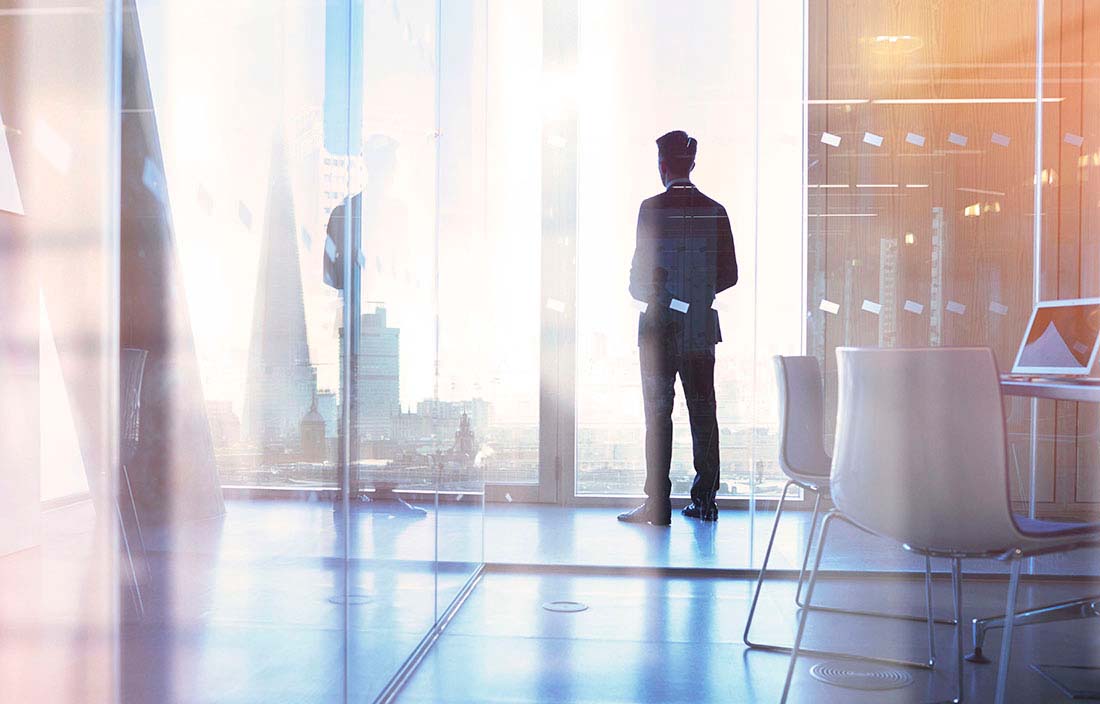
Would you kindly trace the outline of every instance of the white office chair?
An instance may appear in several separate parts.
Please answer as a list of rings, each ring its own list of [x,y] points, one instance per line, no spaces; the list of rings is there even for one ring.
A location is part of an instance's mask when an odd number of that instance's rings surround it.
[[[831,522],[838,518],[877,535],[893,539],[917,554],[951,559],[956,620],[962,621],[961,560],[967,558],[997,558],[1010,562],[1010,581],[994,702],[1004,702],[1021,559],[1043,553],[1067,551],[1100,543],[1100,524],[1071,524],[1015,519],[1012,513],[1007,483],[1005,429],[999,379],[993,354],[988,348],[884,349],[838,348],[838,421],[831,485],[835,508],[823,518],[805,600],[810,605]],[[782,700],[786,700],[809,612],[803,609],[789,663]],[[956,701],[962,701],[962,628],[956,629]]]
[[[798,607],[807,608],[801,599],[806,569],[823,496],[829,497],[832,459],[824,449],[823,387],[817,358],[810,356],[774,356],[779,403],[779,465],[788,479],[783,488],[743,633],[743,641],[748,647],[775,652],[791,652],[789,647],[756,642],[749,638],[756,609],[788,493],[793,485],[814,495],[814,505],[796,591],[795,602]],[[930,669],[935,664],[934,622],[956,625],[955,620],[935,620],[932,616],[932,591],[930,558],[925,557],[926,617],[819,606],[811,607],[818,611],[928,622],[929,638],[929,658],[925,664],[831,651],[811,651],[816,655],[860,659]]]

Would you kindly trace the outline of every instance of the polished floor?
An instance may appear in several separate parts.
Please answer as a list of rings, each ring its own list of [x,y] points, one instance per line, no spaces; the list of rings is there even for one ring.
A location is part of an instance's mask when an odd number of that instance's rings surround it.
[[[685,578],[616,575],[512,573],[488,573],[479,584],[399,696],[400,703],[533,702],[778,702],[789,658],[784,655],[746,649],[740,639],[754,584],[749,580],[699,577]],[[1028,666],[1035,664],[1100,665],[1100,631],[1096,622],[1080,621],[1018,630],[1010,683],[1010,701],[1023,703],[1068,701],[1061,692]],[[811,615],[805,645],[916,660],[926,658],[927,639],[924,623],[817,613]],[[942,625],[935,630],[940,662],[933,673],[913,669],[913,683],[899,690],[870,693],[823,684],[808,675],[815,658],[800,659],[789,702],[808,703],[902,703],[950,699],[955,683],[953,627]],[[822,581],[819,603],[923,614],[923,589],[920,580]],[[794,631],[793,582],[774,582],[761,602],[753,633],[757,640],[789,643]],[[967,580],[964,592],[965,618],[1004,608],[1005,585],[1002,581]],[[995,665],[964,665],[966,702],[991,702]],[[1046,584],[1021,588],[1022,604],[1069,598],[1082,594],[1081,585]],[[560,600],[578,601],[589,607],[581,613],[551,613],[542,604]],[[948,583],[936,584],[937,615],[947,617],[952,606]],[[994,634],[988,642],[995,648],[1000,638]]]
[[[786,662],[781,656],[744,651],[739,639],[750,589],[744,570],[759,564],[772,515],[727,511],[716,525],[676,518],[670,528],[624,525],[614,520],[618,509],[491,504],[484,510],[477,498],[413,514],[392,503],[354,505],[348,516],[328,503],[296,501],[228,501],[224,518],[143,532],[145,550],[134,549],[140,591],[125,590],[119,615],[117,577],[90,504],[77,504],[45,514],[41,545],[0,559],[0,702],[112,702],[115,688],[124,702],[227,704],[370,701],[379,693],[484,560],[489,570],[402,694],[408,701],[748,701],[773,698]],[[1082,622],[1038,629],[1020,640],[1019,692],[1048,697],[1051,691],[1026,666],[1042,655],[1057,663],[1081,664],[1092,656],[1094,623]],[[920,653],[922,632],[911,624],[850,622],[823,615],[811,635],[820,641],[838,633],[845,647]],[[896,547],[842,528],[836,531],[825,565],[844,570],[911,569],[920,565]],[[906,581],[831,584],[825,598],[872,601],[920,612],[919,593]],[[793,629],[788,582],[777,581],[765,596],[760,621],[762,637],[787,638]],[[795,512],[779,534],[773,565],[795,568],[807,528],[806,514]],[[1003,583],[968,580],[968,610],[993,614],[1003,607]],[[1025,592],[1025,599],[1048,602],[1100,587],[1047,581]],[[1071,561],[1037,563],[1037,570],[1093,575],[1098,563],[1090,553],[1080,553]],[[931,679],[883,701],[913,701],[914,692],[950,688],[946,665]],[[590,609],[577,615],[549,614],[540,605],[554,599],[581,599]],[[971,686],[979,692],[990,670],[970,667]],[[800,668],[800,691],[835,694],[806,679]],[[941,653],[949,653],[950,629],[939,627]],[[945,615],[949,596],[941,582],[938,607]],[[968,565],[975,575],[1001,565]],[[741,571],[707,577],[705,569]],[[635,568],[665,568],[641,574]]]
[[[687,519],[674,512],[671,528],[621,524],[614,517],[623,509],[491,503],[486,506],[485,559],[490,564],[737,569],[759,568],[773,524],[774,510],[724,510],[716,524]],[[892,542],[866,534],[842,522],[830,530],[829,544],[822,561],[824,569],[866,571],[923,571],[923,558],[907,553]],[[776,568],[799,569],[810,517],[810,511],[784,511],[770,565]],[[1028,562],[1028,570],[1035,574],[1100,576],[1100,550],[1093,549],[1036,558]],[[992,560],[967,562],[965,569],[970,572],[1007,573],[1004,563]]]

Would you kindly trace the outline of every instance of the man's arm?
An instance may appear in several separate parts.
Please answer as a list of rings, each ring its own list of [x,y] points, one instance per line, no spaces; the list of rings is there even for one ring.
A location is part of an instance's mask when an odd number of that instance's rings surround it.
[[[630,273],[629,290],[633,299],[644,302],[649,302],[652,297],[652,275],[653,264],[652,249],[653,241],[652,234],[649,230],[650,226],[644,203],[639,210],[636,232],[636,246],[632,261]]]
[[[738,268],[732,231],[726,211],[722,207],[721,216],[718,220],[717,247],[717,272],[715,293],[718,293],[734,286],[738,280]]]

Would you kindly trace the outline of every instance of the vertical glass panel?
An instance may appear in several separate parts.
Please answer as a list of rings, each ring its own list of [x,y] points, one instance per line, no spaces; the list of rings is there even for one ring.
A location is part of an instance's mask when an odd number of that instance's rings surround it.
[[[118,690],[117,625],[115,619],[121,582],[125,602],[133,597],[134,578],[125,551],[115,551],[120,504],[115,498],[117,329],[117,168],[115,4],[93,0],[59,3],[35,1],[3,4],[0,14],[0,245],[0,457],[4,458],[0,511],[0,620],[3,699],[12,701],[67,702],[114,701]]]
[[[817,357],[824,373],[827,446],[831,443],[836,411],[836,348],[842,346],[913,347],[971,345],[992,346],[1001,369],[1009,370],[1032,308],[1034,196],[1036,2],[1019,3],[1010,14],[997,2],[957,3],[948,7],[812,0],[809,5],[807,168],[808,231],[806,285],[807,353]],[[1013,398],[1006,403],[1016,492],[1026,483],[1029,402]]]
[[[353,229],[361,232],[361,256],[351,265],[359,268],[361,312],[357,369],[351,371],[357,407],[351,420],[356,431],[353,471],[361,494],[352,497],[349,584],[363,604],[349,607],[349,700],[373,699],[436,621],[436,493],[440,479],[436,456],[441,441],[435,433],[438,416],[433,401],[438,398],[437,176],[438,158],[438,18],[435,0],[395,3],[384,0],[363,1],[362,96],[353,97],[351,128],[357,127],[353,111],[361,110],[362,144],[351,144],[349,193],[362,205]],[[360,668],[370,673],[369,679],[360,678]]]
[[[123,355],[123,398],[128,378],[140,385],[137,448],[122,474],[135,493],[137,542],[145,548],[144,611],[127,615],[122,648],[125,698],[134,701],[225,701],[246,692],[253,698],[344,701],[347,610],[361,609],[358,589],[347,595],[346,553],[350,522],[336,488],[341,484],[337,417],[340,400],[341,295],[322,279],[329,211],[346,193],[348,162],[326,154],[333,109],[346,111],[347,101],[332,100],[327,74],[346,75],[347,51],[327,51],[326,3],[139,1],[126,12],[123,68],[122,345],[144,359],[129,372]],[[378,668],[363,668],[360,681],[382,683],[389,676]]]
[[[486,481],[501,483],[531,483],[539,481],[539,322],[540,310],[539,253],[541,194],[540,172],[543,104],[539,93],[542,62],[540,3],[490,0],[484,4],[484,28],[473,31],[483,33],[484,94],[471,96],[471,114],[475,114],[475,101],[484,99],[483,115],[472,124],[484,123],[484,176],[470,175],[471,183],[480,184],[479,207],[483,208],[483,235],[458,241],[473,251],[467,258],[475,273],[465,274],[457,267],[442,266],[444,300],[459,300],[466,314],[455,320],[469,320],[478,326],[464,337],[466,349],[475,350],[478,374],[470,393],[488,400],[489,419],[482,445],[488,445],[483,464]],[[445,227],[440,233],[441,243],[453,239]],[[447,342],[444,329],[443,366],[447,369]],[[469,354],[454,358],[470,364]]]
[[[578,231],[577,410],[576,494],[641,494],[645,473],[644,446],[639,432],[644,426],[637,337],[639,311],[627,290],[640,202],[665,190],[658,175],[655,139],[669,130],[684,129],[698,140],[697,165],[691,177],[700,190],[726,206],[741,266],[738,286],[716,298],[724,342],[718,345],[715,379],[720,430],[721,496],[751,493],[753,422],[754,211],[754,6],[742,3],[703,3],[655,4],[640,10],[634,2],[586,4],[580,14],[580,51],[577,75],[579,227]],[[686,407],[679,399],[674,412],[673,495],[686,495],[695,475]]]
[[[1042,203],[1040,220],[1041,284],[1039,293],[1042,300],[1100,298],[1100,140],[1100,85],[1100,49],[1095,45],[1100,37],[1100,9],[1092,3],[1046,3],[1044,9],[1042,88],[1044,99],[1039,187]],[[1100,462],[1100,412],[1096,404],[1039,401],[1036,428],[1037,471],[1035,492],[1036,508],[1040,515],[1095,519],[1095,503],[1100,495],[1097,467]],[[1021,497],[1028,497],[1025,461]]]
[[[743,265],[754,268],[755,349],[753,382],[752,499],[776,500],[787,480],[779,465],[779,404],[774,355],[801,355],[804,333],[803,307],[805,284],[793,285],[804,280],[804,84],[804,52],[802,42],[805,21],[803,3],[799,0],[757,3],[758,23],[756,66],[757,112],[755,156],[756,220],[755,240],[756,260]],[[771,510],[753,512],[754,529],[751,533],[751,555],[756,565],[763,559],[774,517]],[[797,551],[779,550],[772,554],[773,565]],[[787,501],[798,500],[803,492],[797,487],[790,487]]]
[[[496,432],[497,413],[507,424],[520,404],[503,401],[498,370],[504,360],[517,353],[510,344],[511,326],[499,323],[510,318],[503,306],[515,305],[514,292],[506,284],[506,278],[528,267],[533,260],[519,260],[514,267],[497,252],[496,241],[487,228],[488,194],[487,90],[486,55],[487,3],[480,0],[441,3],[439,82],[438,280],[439,387],[432,408],[433,459],[438,475],[437,617],[443,614],[483,561],[484,474],[491,471],[499,480],[509,467],[514,481],[516,471],[537,470],[537,463],[524,463]],[[527,399],[528,413],[537,389],[534,375],[527,375],[527,395],[519,387],[511,393]],[[498,447],[502,452],[501,465],[495,464]]]

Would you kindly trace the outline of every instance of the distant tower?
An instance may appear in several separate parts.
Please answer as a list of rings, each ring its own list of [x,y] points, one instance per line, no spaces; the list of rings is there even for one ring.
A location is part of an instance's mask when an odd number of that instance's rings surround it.
[[[395,424],[400,413],[399,356],[399,329],[387,327],[386,308],[378,307],[375,312],[361,315],[359,359],[357,370],[356,387],[358,407],[358,418],[352,420],[357,423],[360,442],[393,439]],[[344,345],[341,345],[341,366],[343,362]]]
[[[325,420],[318,410],[316,397],[314,397],[310,410],[300,422],[300,443],[302,458],[307,461],[318,462],[324,461],[326,445],[325,432]]]
[[[455,440],[451,450],[452,455],[461,460],[467,462],[471,461],[476,454],[476,442],[474,434],[470,426],[470,420],[468,415],[463,411],[460,418],[460,424],[459,428],[455,433]]]
[[[245,394],[243,428],[246,439],[263,447],[294,445],[299,432],[299,422],[311,408],[316,392],[316,371],[310,364],[297,240],[297,229],[286,161],[281,142],[281,132],[277,131],[272,153],[268,195],[256,290]]]

